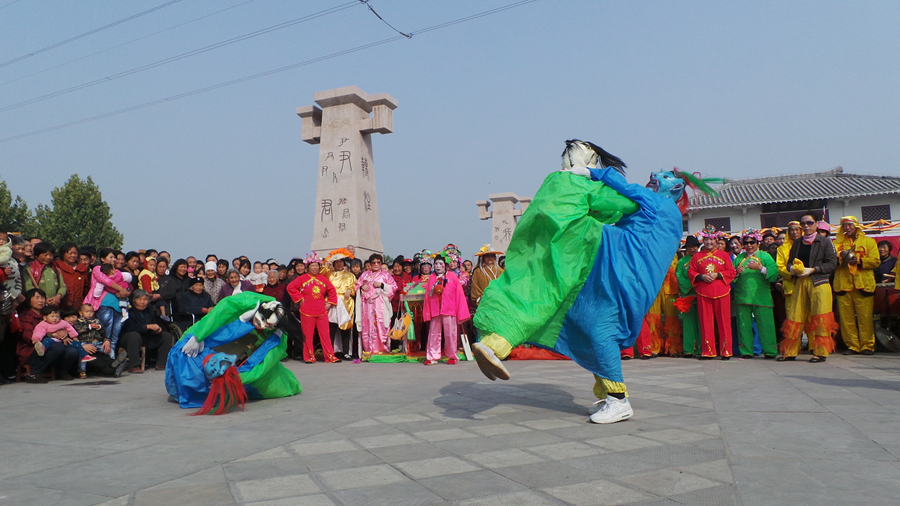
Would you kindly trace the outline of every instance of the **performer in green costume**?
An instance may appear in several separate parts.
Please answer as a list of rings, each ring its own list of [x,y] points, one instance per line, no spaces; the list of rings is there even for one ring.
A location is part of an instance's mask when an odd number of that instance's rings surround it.
[[[700,244],[696,236],[690,235],[685,239],[685,255],[678,262],[676,266],[676,278],[678,282],[681,299],[675,306],[679,306],[680,316],[682,320],[684,358],[691,358],[701,354],[699,337],[700,335],[696,294],[688,272],[690,262],[694,254],[698,252]],[[689,305],[689,311],[682,310]]]
[[[210,391],[211,381],[204,372],[204,360],[219,351],[238,355],[235,366],[248,397],[252,399],[272,398],[291,396],[301,392],[301,387],[294,374],[279,362],[287,356],[286,351],[288,333],[283,331],[287,326],[289,316],[285,314],[280,304],[271,297],[253,292],[243,292],[222,299],[209,314],[188,329],[182,338],[172,348],[168,357],[166,376],[166,387],[168,392],[183,408],[198,407],[203,405]],[[290,329],[295,334],[297,329]]]
[[[474,319],[480,338],[503,358],[515,347],[527,341],[553,349],[567,314],[591,270],[600,245],[603,224],[616,223],[623,215],[637,212],[639,206],[601,182],[591,180],[588,174],[579,173],[577,169],[604,167],[612,167],[621,172],[625,165],[621,160],[596,146],[580,143],[568,143],[563,158],[563,170],[548,175],[517,225],[516,232],[508,248],[504,275],[491,282],[486,289]]]
[[[753,340],[752,321],[756,321],[757,327],[765,358],[774,359],[777,354],[777,346],[771,290],[771,285],[778,277],[777,264],[767,252],[758,251],[761,234],[751,229],[741,237],[744,251],[734,259],[733,264],[738,274],[733,283],[738,327],[738,340],[740,353],[744,359],[753,357]]]

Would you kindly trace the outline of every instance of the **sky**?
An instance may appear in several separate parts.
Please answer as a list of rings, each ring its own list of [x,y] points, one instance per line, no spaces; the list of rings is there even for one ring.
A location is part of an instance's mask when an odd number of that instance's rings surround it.
[[[677,167],[710,177],[745,178],[826,171],[840,165],[850,173],[899,175],[900,90],[900,1],[645,2],[540,0],[433,31],[416,31],[514,3],[510,0],[370,0],[369,5],[389,24],[413,37],[400,37],[363,4],[345,1],[227,0],[103,0],[0,0],[0,177],[33,208],[50,202],[50,192],[76,173],[98,183],[127,249],[168,249],[175,257],[217,255],[286,261],[309,252],[313,228],[318,147],[302,142],[297,106],[312,105],[314,92],[353,85],[370,94],[386,92],[397,100],[393,134],[372,136],[382,237],[386,254],[410,256],[424,247],[436,252],[452,241],[468,257],[490,240],[490,221],[479,221],[475,202],[502,191],[532,197],[547,174],[558,169],[565,139],[588,139],[626,161],[629,181],[645,183],[649,172]],[[121,77],[117,74],[342,5],[320,17]],[[10,138],[125,109],[303,62],[296,68],[92,121],[14,139]],[[104,82],[6,110],[11,106],[99,80]],[[312,61],[397,36],[397,40],[317,61]],[[89,34],[97,29],[162,5],[158,10]]]

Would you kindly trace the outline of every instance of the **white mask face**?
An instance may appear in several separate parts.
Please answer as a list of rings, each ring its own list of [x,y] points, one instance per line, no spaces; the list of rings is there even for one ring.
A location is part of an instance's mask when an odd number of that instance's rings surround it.
[[[443,275],[446,271],[446,269],[445,264],[443,260],[435,260],[434,265],[434,272],[438,275]]]

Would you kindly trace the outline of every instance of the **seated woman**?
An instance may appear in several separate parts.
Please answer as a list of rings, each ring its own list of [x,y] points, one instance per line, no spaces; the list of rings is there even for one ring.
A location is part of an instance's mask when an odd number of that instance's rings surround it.
[[[79,361],[79,352],[77,348],[67,345],[71,340],[66,329],[55,332],[50,336],[61,340],[67,346],[54,346],[46,350],[43,356],[39,356],[32,340],[35,327],[43,320],[40,312],[45,306],[47,300],[44,293],[41,289],[31,288],[25,294],[25,301],[19,308],[20,322],[22,330],[16,343],[16,351],[20,365],[27,365],[31,367],[30,373],[25,377],[27,383],[47,383],[46,379],[41,376],[49,369],[55,369],[57,379],[66,381],[75,379],[72,375]]]
[[[241,279],[241,275],[236,269],[229,269],[226,275],[226,283],[222,288],[219,297],[219,301],[226,297],[246,291],[256,292],[253,285],[247,281]]]
[[[166,329],[166,324],[159,319],[150,305],[151,295],[144,290],[138,289],[133,292],[132,307],[129,311],[129,317],[122,325],[122,334],[118,345],[127,351],[129,373],[142,373],[140,351],[142,347],[148,351],[157,350],[156,370],[165,370],[166,360],[173,343],[173,337]]]
[[[175,283],[175,301],[176,305],[180,296],[189,290],[194,277],[198,277],[202,279],[205,275],[202,271],[203,264],[195,264],[195,271],[197,275],[191,277],[189,263],[184,259],[178,259],[173,262],[169,268],[170,270],[169,274]],[[174,312],[179,312],[177,306]],[[162,286],[162,281],[159,282]]]
[[[210,295],[204,289],[204,278],[191,278],[191,282],[190,290],[181,294],[178,303],[181,313],[188,313],[194,315],[194,321],[198,321],[204,316],[209,313],[214,304]],[[188,326],[181,325],[185,330]]]
[[[42,242],[34,246],[34,260],[28,263],[23,270],[22,277],[26,291],[37,288],[41,289],[46,295],[47,305],[59,306],[62,299],[67,292],[62,274],[53,266],[54,254],[52,247],[49,243]]]

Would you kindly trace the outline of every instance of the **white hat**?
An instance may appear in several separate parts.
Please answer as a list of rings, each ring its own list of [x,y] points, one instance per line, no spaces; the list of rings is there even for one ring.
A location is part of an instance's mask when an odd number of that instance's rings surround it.
[[[206,262],[205,267],[206,271],[210,270],[217,271],[217,263],[215,262],[209,261],[211,262]]]

